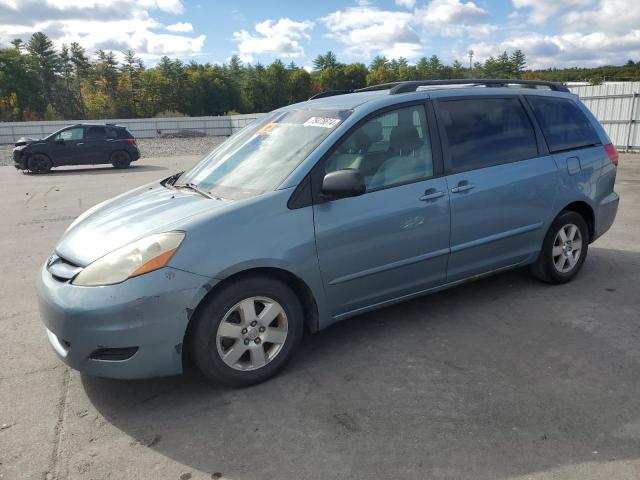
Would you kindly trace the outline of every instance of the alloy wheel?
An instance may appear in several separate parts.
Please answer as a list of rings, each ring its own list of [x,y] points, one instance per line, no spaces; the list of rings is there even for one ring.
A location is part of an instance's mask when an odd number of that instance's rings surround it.
[[[239,302],[229,309],[218,326],[216,337],[216,343],[218,354],[225,364],[236,370],[246,371],[259,369],[270,363],[281,351],[287,339],[288,327],[287,315],[283,307],[276,301],[267,297],[249,297]]]
[[[554,265],[557,271],[564,274],[570,272],[577,264],[580,258],[582,247],[582,236],[578,227],[573,224],[567,224],[560,228],[555,238],[552,251],[552,256]]]

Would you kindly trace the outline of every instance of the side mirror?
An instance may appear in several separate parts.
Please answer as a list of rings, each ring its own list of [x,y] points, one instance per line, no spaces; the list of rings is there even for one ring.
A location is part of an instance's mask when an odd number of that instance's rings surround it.
[[[56,139],[55,143],[58,144],[63,145],[65,144],[65,140],[63,138],[60,138]]]
[[[322,193],[328,197],[333,198],[341,198],[357,196],[364,194],[366,190],[364,180],[359,170],[351,169],[344,169],[328,173],[323,179],[322,186]]]

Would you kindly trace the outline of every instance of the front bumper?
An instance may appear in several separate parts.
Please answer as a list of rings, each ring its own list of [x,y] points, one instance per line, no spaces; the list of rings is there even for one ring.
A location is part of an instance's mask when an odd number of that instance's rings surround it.
[[[80,287],[54,278],[43,265],[38,282],[38,295],[40,312],[50,344],[61,359],[72,368],[93,375],[124,379],[143,378],[178,374],[182,373],[182,344],[190,314],[207,292],[203,286],[208,282],[205,277],[168,267],[130,279],[120,284],[101,287]]]
[[[14,149],[13,154],[14,168],[22,170],[27,169],[26,160],[27,156],[23,154],[23,151]]]

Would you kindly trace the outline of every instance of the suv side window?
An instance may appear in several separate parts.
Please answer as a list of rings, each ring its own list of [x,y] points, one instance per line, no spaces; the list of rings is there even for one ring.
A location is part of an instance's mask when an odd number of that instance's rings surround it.
[[[91,126],[87,128],[86,138],[89,140],[94,140],[105,139],[106,135],[106,132],[104,127],[100,126]]]
[[[454,171],[470,170],[537,157],[538,151],[535,133],[527,113],[518,98],[490,98],[480,98],[445,100],[438,102],[438,111],[448,143],[448,149]]]
[[[571,100],[562,98],[535,96],[527,96],[528,101],[532,108],[548,145],[550,152],[558,152],[600,144],[600,140],[592,125],[583,112]]]
[[[385,112],[370,119],[342,139],[325,162],[325,173],[343,169],[357,169],[362,173],[368,191],[393,185],[415,181],[433,176],[433,162],[431,145],[427,125],[426,112],[423,105],[415,105]]]
[[[67,141],[74,140],[82,140],[84,137],[84,127],[74,127],[76,128],[71,128],[63,131],[56,135],[55,140],[63,140]]]

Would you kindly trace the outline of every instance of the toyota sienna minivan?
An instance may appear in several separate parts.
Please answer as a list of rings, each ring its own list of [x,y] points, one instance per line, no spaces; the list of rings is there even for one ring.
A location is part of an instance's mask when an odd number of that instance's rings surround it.
[[[120,378],[138,378],[178,374],[192,361],[208,379],[239,387],[265,380],[281,370],[294,353],[305,331],[314,332],[349,317],[508,269],[528,265],[533,276],[555,285],[574,279],[586,259],[588,246],[612,226],[620,200],[614,189],[618,156],[606,133],[585,106],[561,84],[534,81],[466,80],[398,82],[354,91],[332,91],[266,114],[221,144],[192,169],[136,189],[92,207],[71,224],[40,271],[38,289],[40,309],[50,344],[65,363],[88,374]]]

